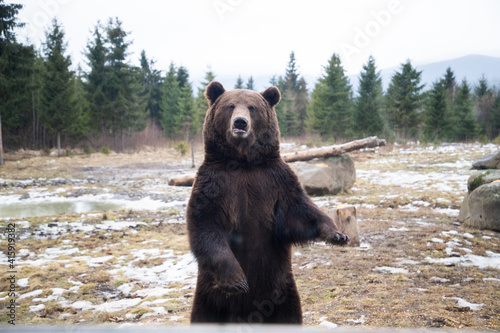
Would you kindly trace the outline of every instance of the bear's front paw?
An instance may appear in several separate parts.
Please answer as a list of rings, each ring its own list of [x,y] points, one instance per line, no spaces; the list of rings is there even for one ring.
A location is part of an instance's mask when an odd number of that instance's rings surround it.
[[[249,288],[248,283],[245,277],[241,276],[242,277],[236,277],[224,282],[220,282],[214,281],[214,285],[213,288],[219,290],[227,296],[227,297],[240,294],[249,292]]]
[[[333,232],[326,237],[326,241],[332,244],[339,245],[343,245],[348,243],[350,239],[351,238],[347,235],[342,233],[337,232]]]

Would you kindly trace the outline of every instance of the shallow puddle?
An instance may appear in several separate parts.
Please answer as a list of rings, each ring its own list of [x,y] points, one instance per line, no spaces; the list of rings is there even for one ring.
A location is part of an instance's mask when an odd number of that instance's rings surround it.
[[[16,219],[34,217],[58,215],[59,214],[84,213],[98,211],[116,210],[122,208],[120,205],[107,202],[91,201],[71,201],[67,202],[47,202],[25,203],[4,205],[0,204],[0,218],[9,218]]]

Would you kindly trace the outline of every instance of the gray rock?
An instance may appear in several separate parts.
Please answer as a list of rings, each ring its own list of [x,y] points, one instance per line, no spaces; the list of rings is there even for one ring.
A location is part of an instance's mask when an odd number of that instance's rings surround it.
[[[317,195],[336,194],[352,187],[356,179],[356,173],[354,163],[348,154],[341,155],[319,160],[304,162],[295,162],[289,164],[297,175],[302,185],[308,194],[313,195]]]
[[[493,170],[481,171],[476,172],[469,177],[467,185],[468,191],[470,193],[480,186],[486,184],[492,183],[493,181],[500,180],[500,170],[495,170],[491,169]]]
[[[472,164],[474,169],[500,169],[500,150],[499,152],[489,155],[485,156],[474,161],[473,162]]]
[[[490,200],[485,197],[486,193],[483,188],[480,192],[476,193],[478,190],[487,185],[500,184],[500,170],[486,170],[476,172],[469,177],[467,185],[468,189],[461,206],[458,219],[461,222],[475,227],[495,230],[488,227],[481,226],[485,223],[479,221],[485,220],[488,221],[500,219],[500,217],[489,216],[493,210],[489,209],[483,212],[482,208],[480,209],[479,200],[483,200],[486,204]],[[473,199],[474,211],[471,207],[471,197],[475,198]],[[496,204],[500,206],[500,202]],[[489,198],[493,200],[495,198]]]
[[[464,197],[463,201],[461,205],[459,214],[458,219],[459,222],[464,223],[468,225],[470,221],[469,201],[469,193],[466,193]]]
[[[500,231],[500,182],[495,182],[480,186],[473,191],[469,196],[468,202],[468,206],[470,214],[470,218],[468,224],[472,227],[497,231]]]

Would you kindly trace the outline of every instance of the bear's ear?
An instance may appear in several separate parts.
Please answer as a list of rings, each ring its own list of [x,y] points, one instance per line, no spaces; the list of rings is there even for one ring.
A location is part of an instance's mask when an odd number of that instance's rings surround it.
[[[225,90],[222,84],[217,81],[212,81],[207,87],[204,93],[206,98],[209,102],[209,106],[210,106],[215,103],[215,102],[219,96],[220,97],[225,91]]]
[[[278,104],[281,98],[281,96],[280,92],[278,88],[274,86],[268,88],[260,94],[264,97],[271,107],[273,107]]]

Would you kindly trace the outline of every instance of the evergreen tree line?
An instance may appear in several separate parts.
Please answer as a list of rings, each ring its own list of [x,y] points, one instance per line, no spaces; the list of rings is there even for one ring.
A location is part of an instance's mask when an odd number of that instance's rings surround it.
[[[190,141],[200,133],[206,111],[208,106],[203,94],[206,87],[216,77],[212,71],[208,70],[195,95],[187,68],[172,63],[164,75],[147,56],[145,50],[141,53],[139,66],[130,65],[129,36],[118,19],[111,19],[105,24],[97,23],[84,51],[88,70],[71,70],[71,59],[67,54],[64,30],[56,19],[46,33],[42,51],[37,51],[33,45],[24,45],[16,40],[14,29],[23,25],[15,19],[22,5],[6,4],[0,0],[0,141],[0,145],[9,149],[28,148],[37,149],[57,146],[61,155],[61,145],[99,145],[103,138],[111,139],[114,150],[126,149],[125,137],[145,129],[150,123],[160,127],[167,138]],[[283,76],[273,76],[269,82],[280,89],[283,97],[276,109],[282,135],[290,137],[317,134],[326,139],[350,139],[374,135],[378,135],[388,139],[419,139],[427,141],[493,139],[500,134],[500,94],[482,78],[474,88],[465,80],[457,84],[453,71],[449,68],[426,92],[421,82],[421,75],[408,60],[393,74],[387,91],[383,91],[381,77],[373,57],[369,58],[359,77],[360,83],[355,96],[337,53],[332,55],[311,92],[299,70],[293,51]],[[245,82],[239,75],[234,88],[255,89],[253,76]]]

